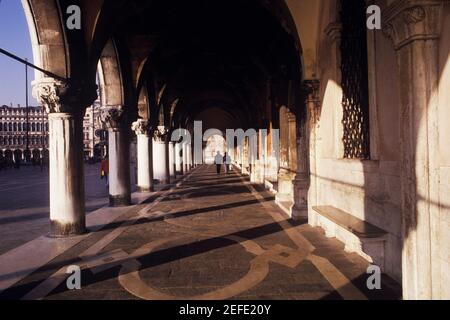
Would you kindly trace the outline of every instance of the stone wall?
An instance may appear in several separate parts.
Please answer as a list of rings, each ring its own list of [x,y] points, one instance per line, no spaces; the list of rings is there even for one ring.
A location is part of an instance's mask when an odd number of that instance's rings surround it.
[[[318,54],[319,58],[321,90],[320,98],[321,106],[316,122],[312,126],[315,131],[311,136],[312,151],[311,182],[312,189],[309,194],[309,220],[314,226],[316,219],[315,214],[311,207],[315,205],[330,205],[336,207],[385,230],[388,234],[385,250],[385,272],[401,283],[401,264],[402,240],[399,146],[399,77],[395,52],[388,40],[383,35],[381,31],[369,31],[368,38],[370,115],[371,159],[366,161],[343,159],[342,96],[342,90],[340,86],[340,54],[339,49],[340,27],[336,20],[336,15],[327,13],[322,19],[320,45]]]

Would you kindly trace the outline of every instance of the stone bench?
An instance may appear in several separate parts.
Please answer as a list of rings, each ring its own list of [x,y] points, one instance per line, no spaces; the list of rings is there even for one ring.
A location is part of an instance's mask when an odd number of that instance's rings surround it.
[[[370,262],[380,267],[382,271],[384,270],[385,244],[388,233],[381,229],[346,212],[332,206],[318,206],[312,208],[317,214],[317,225],[324,229],[327,237],[334,237],[345,244],[345,251],[350,252],[355,252]]]

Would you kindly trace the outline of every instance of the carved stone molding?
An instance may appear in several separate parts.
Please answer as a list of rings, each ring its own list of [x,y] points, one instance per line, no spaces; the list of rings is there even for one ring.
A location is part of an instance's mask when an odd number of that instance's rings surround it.
[[[295,114],[291,111],[290,110],[287,114],[287,121],[290,122],[294,122],[294,124],[297,120],[297,118]]]
[[[165,142],[167,138],[169,131],[165,126],[158,126],[156,130],[154,131],[153,135],[155,142]]]
[[[427,40],[438,39],[440,35],[440,31],[442,8],[443,4],[450,0],[398,0],[385,9],[383,13],[384,20],[383,31],[384,35],[392,41],[395,49],[398,50],[410,43],[416,40]]]
[[[334,22],[332,23],[331,23],[326,27],[324,31],[325,33],[329,38],[331,42],[334,42],[340,39],[341,38],[342,28],[342,24],[339,22]]]
[[[313,80],[307,80],[303,81],[301,91],[302,89],[302,94],[306,99],[307,102],[313,102],[317,103],[319,101],[319,97],[320,81],[316,79],[311,79]]]
[[[100,113],[100,119],[101,121],[107,129],[111,129],[113,130],[118,129],[122,127],[125,121],[124,120],[124,116],[125,114],[122,106],[106,106],[101,108]]]
[[[290,169],[282,168],[281,167],[278,174],[278,178],[281,180],[286,181],[293,181],[295,178],[297,174],[296,172],[290,171]]]
[[[137,135],[148,135],[150,131],[150,125],[148,120],[144,119],[138,119],[138,120],[132,123],[132,127],[131,128],[136,134]]]
[[[86,107],[92,104],[97,97],[96,86],[88,86],[84,84],[76,83],[67,83],[47,77],[32,82],[32,94],[44,107],[47,113],[82,113]]]
[[[32,94],[44,107],[47,113],[59,113],[63,112],[61,103],[60,98],[61,92],[67,89],[66,85],[61,82],[54,80],[50,78],[45,78],[38,81],[32,81]]]

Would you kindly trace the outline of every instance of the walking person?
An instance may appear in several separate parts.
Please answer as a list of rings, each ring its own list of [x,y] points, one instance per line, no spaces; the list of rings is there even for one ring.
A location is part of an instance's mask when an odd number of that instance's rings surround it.
[[[220,152],[218,150],[217,153],[215,157],[215,161],[216,167],[217,175],[220,175],[221,171],[221,167],[223,163],[223,158]]]
[[[102,159],[101,164],[101,179],[105,179],[105,186],[108,187],[109,185],[108,174],[109,176],[109,161],[107,156],[106,156]]]

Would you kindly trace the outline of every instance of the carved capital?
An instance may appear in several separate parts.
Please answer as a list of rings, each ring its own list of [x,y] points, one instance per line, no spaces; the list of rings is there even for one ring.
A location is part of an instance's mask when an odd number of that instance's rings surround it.
[[[342,30],[342,24],[339,22],[335,22],[331,23],[326,27],[324,31],[325,33],[329,38],[331,42],[335,42],[341,38]]]
[[[283,181],[292,181],[295,179],[296,173],[284,168],[280,168],[280,170],[278,174],[278,178]]]
[[[71,82],[67,83],[51,78],[42,78],[32,82],[32,94],[44,107],[47,113],[82,113],[86,107],[92,104],[95,100],[97,96],[96,87],[95,85],[90,86],[82,83]]]
[[[122,106],[105,106],[100,109],[100,119],[103,124],[107,129],[111,129],[113,130],[118,129],[122,127],[124,123],[125,114]]]
[[[288,111],[287,114],[287,121],[290,122],[295,122],[297,121],[297,117],[296,116],[292,111]]]
[[[156,130],[154,131],[153,136],[155,141],[158,142],[165,142],[167,138],[169,131],[165,126],[158,126]]]
[[[313,80],[307,80],[303,81],[301,90],[304,97],[305,97],[306,101],[313,101],[315,102],[319,100],[320,81],[316,79],[311,79]]]
[[[398,50],[410,43],[416,40],[427,40],[438,39],[440,35],[441,17],[444,3],[450,1],[446,0],[398,0],[385,9],[383,13],[385,21],[383,28],[383,34],[392,41],[395,49]]]
[[[67,85],[64,84],[51,78],[44,78],[40,80],[32,82],[32,94],[44,107],[47,113],[58,113],[65,112],[68,110],[63,110],[61,100],[60,98],[61,94],[67,90]]]
[[[136,134],[137,135],[145,135],[149,134],[150,130],[150,125],[148,120],[144,119],[138,119],[138,120],[132,123],[132,127],[131,128]]]

